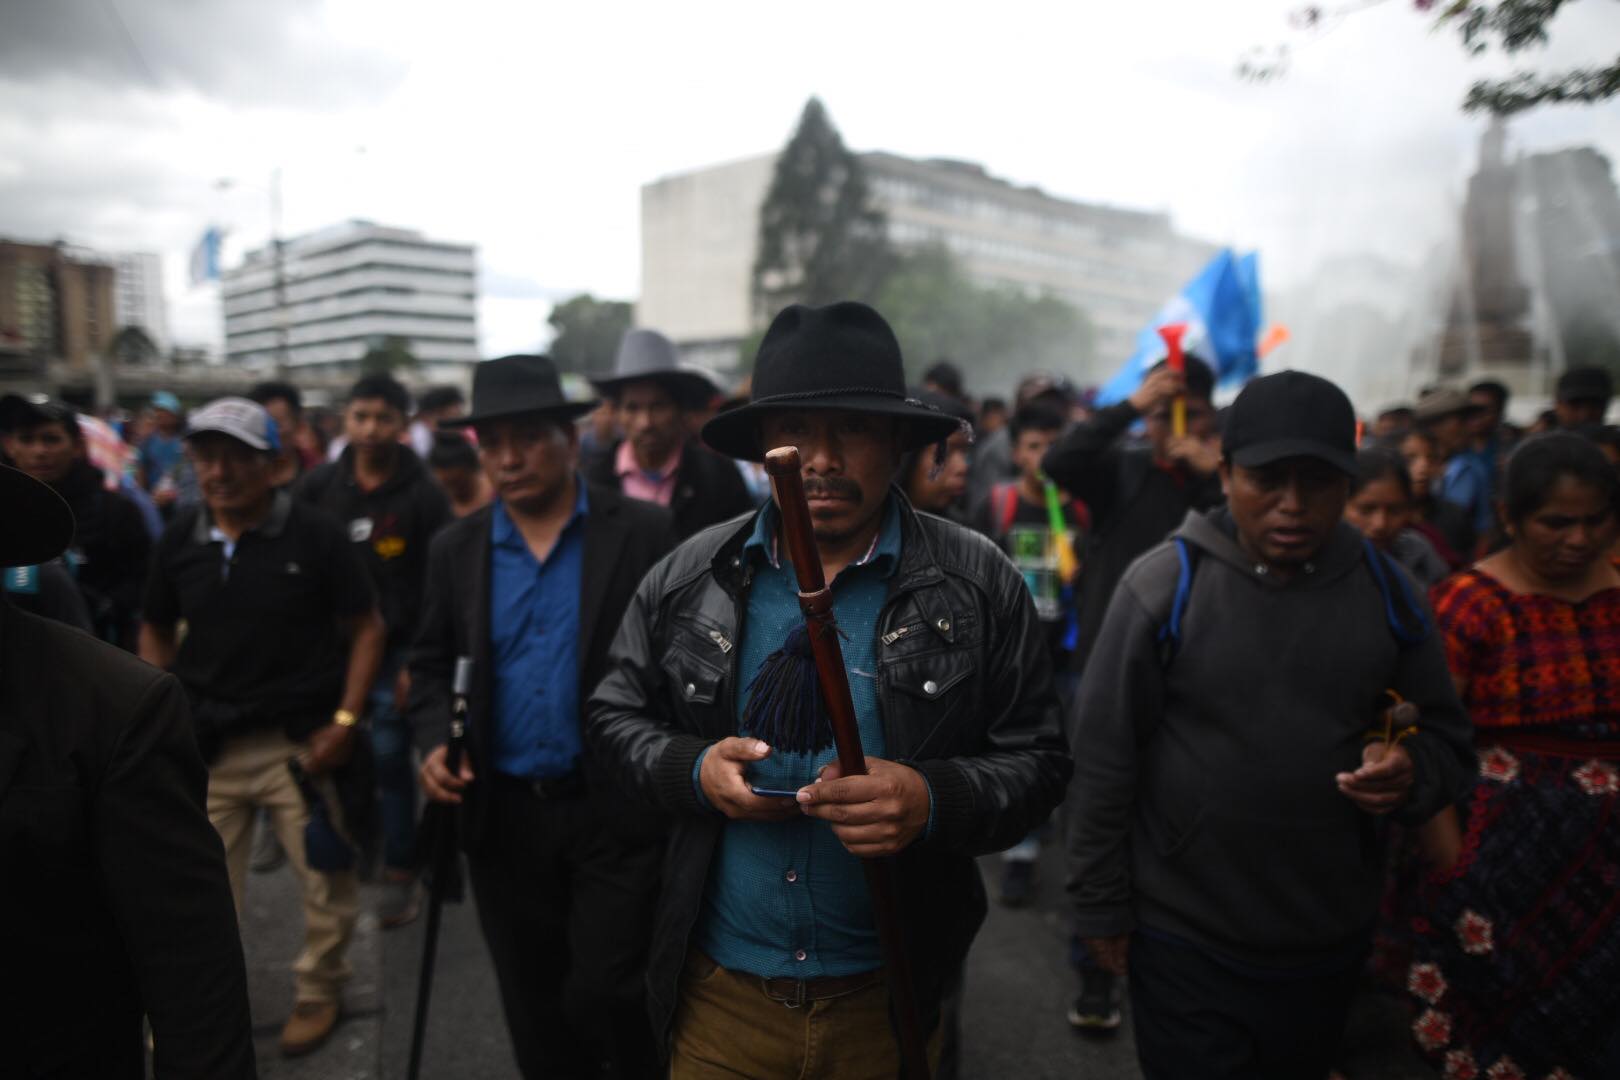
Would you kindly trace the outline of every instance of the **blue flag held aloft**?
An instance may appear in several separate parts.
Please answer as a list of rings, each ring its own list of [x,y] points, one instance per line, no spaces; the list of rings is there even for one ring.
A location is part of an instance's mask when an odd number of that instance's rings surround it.
[[[1158,332],[1163,325],[1184,324],[1187,328],[1183,341],[1184,348],[1206,360],[1215,371],[1218,385],[1239,385],[1258,373],[1257,343],[1263,326],[1257,252],[1239,256],[1230,249],[1223,249],[1174,297],[1167,302],[1139,334],[1133,355],[1098,392],[1097,405],[1109,405],[1125,399],[1140,385],[1148,370],[1167,356],[1167,345]]]

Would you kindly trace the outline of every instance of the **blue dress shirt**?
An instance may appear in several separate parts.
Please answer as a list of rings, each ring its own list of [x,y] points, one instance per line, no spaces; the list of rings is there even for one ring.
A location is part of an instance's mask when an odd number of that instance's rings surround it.
[[[1492,481],[1490,471],[1477,455],[1471,452],[1460,452],[1453,456],[1447,464],[1436,493],[1437,497],[1457,505],[1467,513],[1470,521],[1478,536],[1484,536],[1490,532],[1493,522],[1491,498]]]
[[[802,816],[782,822],[727,822],[713,858],[696,938],[699,947],[722,967],[761,976],[806,979],[852,975],[882,967],[880,949],[861,861],[847,851],[826,822]],[[879,532],[866,556],[841,572],[833,583],[834,616],[845,637],[841,642],[863,748],[869,756],[886,756],[886,741],[878,704],[875,655],[878,617],[887,599],[889,579],[900,559],[901,539],[899,508],[891,497]],[[739,654],[737,704],[740,730],[749,686],[764,659],[780,647],[791,629],[802,622],[795,573],[784,552],[777,552],[775,507],[767,504],[743,550],[754,569]],[[813,781],[819,769],[837,756],[831,748],[814,755],[775,753],[750,767],[750,781],[760,787],[791,791]]]
[[[584,527],[588,506],[585,484],[580,482],[573,514],[543,562],[536,559],[499,499],[493,505],[489,608],[493,674],[493,763],[497,771],[517,777],[543,779],[561,777],[575,770],[582,748],[579,726],[578,644]]]

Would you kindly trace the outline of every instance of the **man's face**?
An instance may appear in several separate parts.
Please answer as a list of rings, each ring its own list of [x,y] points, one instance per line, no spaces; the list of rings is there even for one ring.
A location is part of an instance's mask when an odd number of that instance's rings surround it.
[[[1042,459],[1060,433],[1058,430],[1040,430],[1027,428],[1021,431],[1013,447],[1013,459],[1015,466],[1019,469],[1021,477],[1027,480],[1037,479],[1040,473]]]
[[[1144,417],[1146,435],[1156,457],[1164,458],[1172,432],[1173,411],[1171,403],[1165,402],[1156,407]],[[1215,431],[1215,410],[1209,401],[1191,396],[1185,398],[1186,434],[1200,440],[1207,440]]]
[[[1601,424],[1607,411],[1608,401],[1601,399],[1558,400],[1554,407],[1561,428],[1571,429]]]
[[[257,450],[234,438],[220,433],[206,432],[191,436],[187,441],[187,447],[204,501],[212,513],[240,516],[250,514],[267,503],[273,490],[276,460],[271,454]]]
[[[941,513],[962,498],[966,491],[970,462],[970,438],[959,431],[949,437],[944,461],[935,474],[934,451],[932,447],[924,448],[917,456],[911,476],[905,486],[914,506],[928,512]]]
[[[885,503],[888,487],[901,457],[899,427],[894,419],[838,409],[770,412],[761,419],[762,447],[767,450],[793,445],[799,449],[803,483],[817,542],[832,545],[856,535],[873,522]]]
[[[81,453],[82,443],[69,431],[67,422],[53,420],[20,428],[7,437],[7,449],[20,470],[45,483],[54,484],[66,476]]]
[[[181,427],[179,415],[169,410],[162,408],[155,408],[152,413],[153,423],[157,431],[166,436],[172,436],[178,433]]]
[[[679,403],[665,388],[653,381],[628,383],[619,393],[615,411],[619,428],[629,442],[638,464],[650,468],[663,465],[677,452],[688,433]]]
[[[345,433],[357,452],[370,457],[392,452],[406,427],[406,418],[402,412],[382,399],[361,398],[349,401],[344,413]]]
[[[431,471],[436,482],[455,499],[464,501],[472,495],[476,487],[476,472],[464,466],[459,465],[447,467],[433,467]]]
[[[1494,395],[1485,391],[1472,391],[1469,395],[1469,402],[1476,407],[1475,411],[1466,423],[1471,436],[1482,438],[1490,436],[1500,426],[1502,418]]]
[[[287,441],[299,426],[301,418],[289,401],[283,398],[272,398],[264,403],[264,407],[269,413],[276,424],[283,441]]]
[[[1243,548],[1267,565],[1289,567],[1309,561],[1324,544],[1344,512],[1348,496],[1349,478],[1331,465],[1314,458],[1296,456],[1253,469],[1222,462],[1221,479]]]
[[[490,421],[476,425],[480,461],[496,495],[521,513],[538,514],[549,510],[567,490],[568,480],[576,465],[577,435],[574,425],[532,415]]]
[[[1425,429],[1434,441],[1443,457],[1448,458],[1464,446],[1468,437],[1468,428],[1464,415],[1459,413],[1438,418],[1426,424]]]

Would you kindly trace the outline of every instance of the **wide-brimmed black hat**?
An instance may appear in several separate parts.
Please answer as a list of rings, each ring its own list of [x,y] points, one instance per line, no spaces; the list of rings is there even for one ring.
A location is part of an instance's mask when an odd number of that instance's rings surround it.
[[[1356,474],[1356,417],[1349,399],[1337,385],[1319,376],[1299,371],[1286,371],[1251,380],[1242,390],[1228,411],[1223,437],[1223,454],[1233,465],[1256,469],[1286,458],[1309,457],[1321,460],[1351,476]]]
[[[697,368],[680,362],[678,350],[663,334],[651,329],[632,329],[623,334],[616,354],[613,375],[604,377],[594,377],[589,380],[597,391],[605,397],[614,398],[629,384],[640,381],[652,381],[662,386],[685,408],[702,407],[719,395],[720,390],[712,378]]]
[[[443,429],[458,429],[497,419],[537,413],[558,421],[571,420],[594,409],[599,403],[595,400],[571,400],[564,393],[556,367],[548,356],[514,354],[483,362],[475,366],[471,407],[467,415],[440,421],[438,426]]]
[[[762,462],[765,450],[759,438],[759,419],[766,413],[785,410],[844,410],[903,419],[905,451],[939,442],[956,430],[961,421],[908,396],[900,347],[892,330],[879,313],[863,303],[845,301],[818,308],[792,304],[776,316],[763,339],[754,364],[751,403],[716,415],[702,429],[702,439],[712,448],[732,458]]]
[[[60,554],[71,543],[75,529],[75,520],[67,504],[52,488],[15,468],[0,465],[0,550],[0,567],[29,566],[47,562]]]

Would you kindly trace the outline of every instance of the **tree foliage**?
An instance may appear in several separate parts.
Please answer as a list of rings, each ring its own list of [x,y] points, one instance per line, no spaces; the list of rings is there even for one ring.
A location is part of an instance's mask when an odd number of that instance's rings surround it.
[[[766,321],[780,308],[792,302],[820,305],[844,299],[873,300],[894,262],[886,237],[884,216],[873,204],[860,160],[847,149],[821,102],[813,96],[804,107],[797,129],[778,158],[771,183],[759,213],[759,233],[752,279],[752,296],[757,320]]]
[[[1552,73],[1520,72],[1505,80],[1477,80],[1470,88],[1463,107],[1465,111],[1488,111],[1502,116],[1542,104],[1597,102],[1620,92],[1620,57],[1607,66],[1593,66]],[[1465,48],[1473,55],[1484,54],[1494,45],[1509,55],[1528,49],[1547,45],[1548,25],[1564,4],[1574,0],[1498,0],[1494,3],[1455,0],[1444,8],[1438,21],[1455,24]],[[1419,7],[1430,6],[1419,0]]]
[[[370,347],[360,360],[359,367],[362,375],[377,374],[397,375],[402,372],[414,370],[418,365],[418,359],[411,350],[407,339],[399,336],[388,336]]]
[[[1079,378],[1088,375],[1095,358],[1094,333],[1084,313],[1066,301],[1048,294],[1033,296],[1011,287],[990,287],[973,281],[945,247],[933,244],[903,257],[878,293],[876,305],[895,330],[907,362],[909,380],[916,381],[927,365],[948,356],[961,366],[971,386],[1010,387],[1021,376],[1035,370],[1054,370]]]
[[[548,353],[560,371],[574,372],[584,375],[606,375],[610,373],[620,340],[633,323],[633,305],[628,302],[598,299],[588,293],[575,296],[556,305],[547,319],[555,334]]]

